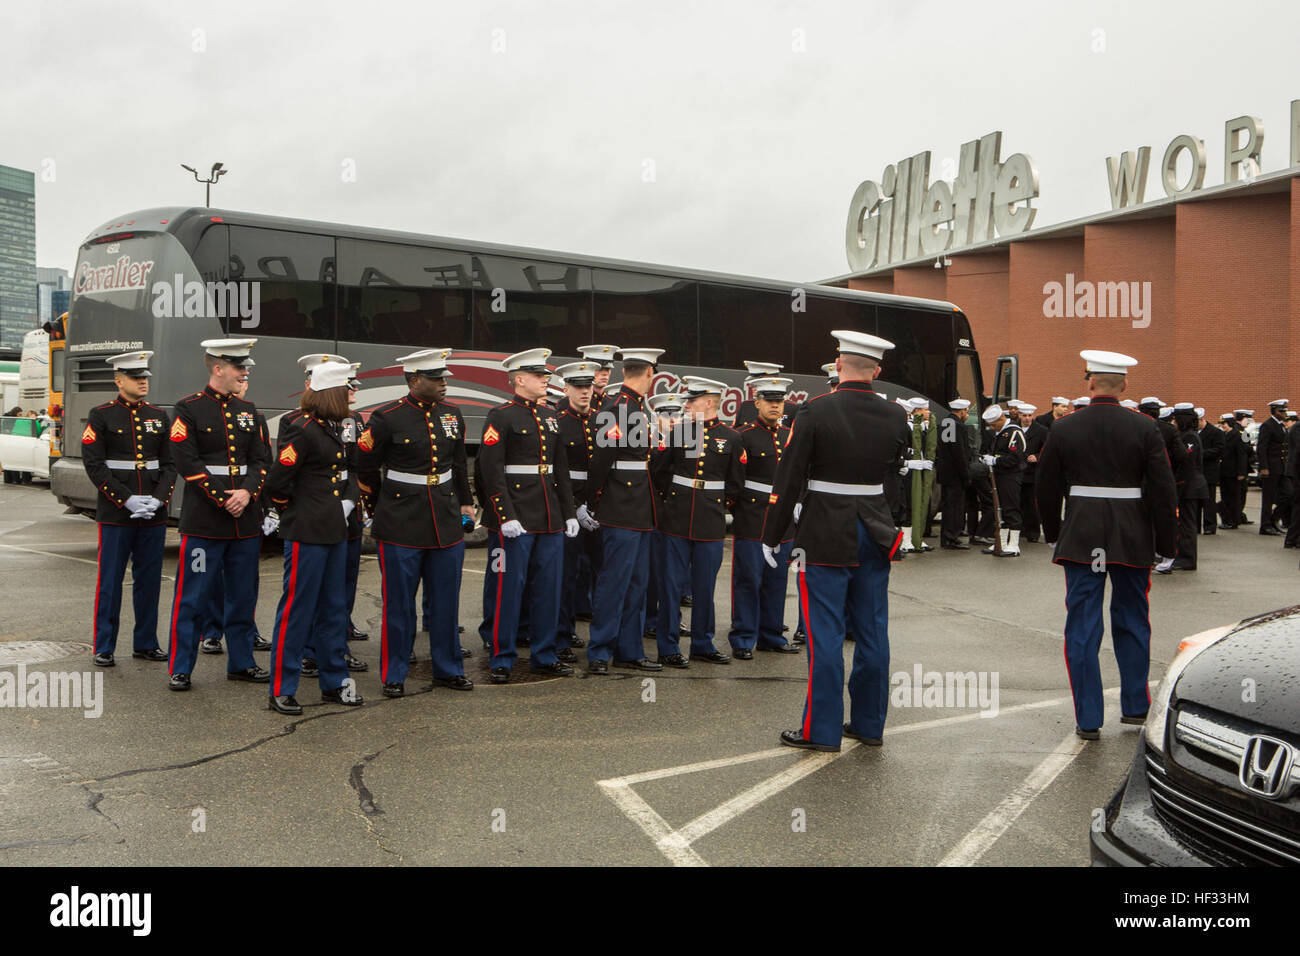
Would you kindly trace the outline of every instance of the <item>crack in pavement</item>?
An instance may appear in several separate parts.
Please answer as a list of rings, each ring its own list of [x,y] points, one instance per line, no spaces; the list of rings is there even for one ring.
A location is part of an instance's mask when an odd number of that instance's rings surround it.
[[[365,784],[363,778],[364,766],[380,755],[396,746],[394,742],[376,752],[363,756],[361,762],[352,766],[349,776],[349,783],[358,794],[360,811],[367,816],[383,815],[383,811],[376,804],[372,793]]]
[[[49,846],[60,846],[75,845],[88,842],[89,836],[24,841],[9,843],[0,843],[0,850]]]
[[[890,596],[902,598],[936,611],[942,611],[974,617],[978,619],[1008,627],[1044,634],[1057,638],[1061,637],[1061,631],[1035,627],[1028,625],[1021,621],[1013,621],[1001,618],[971,610],[936,604],[927,603],[924,599],[902,592],[889,589]]]

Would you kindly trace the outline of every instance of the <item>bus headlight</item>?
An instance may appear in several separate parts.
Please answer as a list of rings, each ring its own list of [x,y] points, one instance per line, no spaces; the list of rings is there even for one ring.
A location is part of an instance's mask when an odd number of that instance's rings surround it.
[[[1235,628],[1235,624],[1203,631],[1185,638],[1180,644],[1176,655],[1164,675],[1151,704],[1149,716],[1144,729],[1147,745],[1163,754],[1168,710],[1174,686],[1185,669],[1196,656],[1225,637]]]

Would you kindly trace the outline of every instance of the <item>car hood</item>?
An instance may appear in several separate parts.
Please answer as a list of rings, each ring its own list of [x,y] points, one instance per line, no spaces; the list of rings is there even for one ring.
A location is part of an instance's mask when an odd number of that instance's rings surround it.
[[[1300,604],[1243,621],[1234,631],[1191,661],[1179,679],[1173,694],[1179,702],[1191,702],[1265,726],[1300,735]]]

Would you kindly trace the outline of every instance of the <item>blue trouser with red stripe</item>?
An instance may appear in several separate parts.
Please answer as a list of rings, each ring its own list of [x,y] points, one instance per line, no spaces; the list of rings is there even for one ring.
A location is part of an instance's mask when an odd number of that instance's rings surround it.
[[[666,534],[664,538],[665,561],[661,571],[658,600],[659,610],[656,639],[658,653],[661,658],[680,653],[678,635],[681,619],[680,595],[691,592],[697,596],[691,615],[691,655],[714,653],[718,650],[713,643],[715,622],[713,597],[717,574],[722,563],[723,541],[698,541]]]
[[[1111,636],[1121,681],[1121,713],[1126,716],[1138,716],[1146,713],[1150,703],[1148,688],[1150,653],[1149,591],[1150,569],[1108,564],[1104,571],[1093,571],[1089,564],[1062,561],[1066,579],[1066,618],[1064,636],[1064,650],[1074,703],[1077,727],[1087,730],[1099,729],[1103,723],[1103,689],[1099,659],[1099,652],[1103,634],[1103,599],[1106,578],[1109,574],[1112,590],[1110,606]]]
[[[506,538],[496,529],[489,534],[489,567],[485,587],[485,611],[487,588],[493,589],[494,600],[489,621],[485,616],[486,636],[492,647],[491,668],[513,668],[518,658],[516,640],[525,597],[528,602],[528,621],[530,633],[530,665],[536,667],[549,666],[557,661],[555,636],[559,611],[564,537],[562,532],[522,534],[514,538]]]
[[[170,631],[171,647],[170,674],[193,673],[202,620],[211,599],[211,591],[219,579],[224,590],[222,619],[228,646],[227,666],[229,674],[255,666],[252,650],[260,541],[260,536],[240,539],[217,539],[182,534]]]
[[[882,736],[889,695],[888,586],[890,561],[881,554],[862,522],[858,521],[858,566],[808,565],[798,576],[800,602],[804,610],[809,654],[809,680],[802,720],[803,738],[819,744],[838,745],[842,740],[844,672],[843,643],[847,629],[855,640],[853,664],[848,681],[850,700],[850,726],[856,733],[869,737]]]
[[[334,690],[342,687],[348,675],[344,657],[346,650],[346,595],[344,589],[346,553],[346,541],[328,545],[284,541],[284,584],[276,615],[272,639],[269,692],[273,696],[294,695],[298,688],[304,647],[310,636],[315,646],[314,655],[319,667],[319,683],[322,690]]]
[[[642,643],[645,623],[645,602],[650,546],[652,532],[611,527],[601,527],[601,557],[593,598],[593,615],[587,652],[588,661],[635,661],[644,658]]]
[[[356,590],[359,573],[359,563],[361,551],[361,537],[345,541],[344,589],[346,600],[345,635],[355,601]],[[316,645],[310,634],[303,648],[303,658],[316,660]]]
[[[463,539],[455,544],[441,548],[414,548],[383,542],[378,545],[382,577],[383,620],[381,634],[381,680],[385,683],[403,683],[406,678],[415,635],[415,597],[417,588],[422,586],[426,597],[433,675],[445,680],[464,674],[457,628],[460,590],[465,546]]]
[[[558,649],[571,647],[570,639],[575,630],[576,613],[585,610],[590,611],[590,599],[589,590],[585,595],[581,569],[590,566],[589,556],[600,547],[599,531],[588,531],[583,528],[575,538],[564,538],[563,543],[563,566],[561,580],[561,596],[557,622],[556,643]]]
[[[755,646],[778,647],[788,643],[783,632],[789,558],[793,545],[792,540],[782,544],[777,554],[778,568],[771,568],[763,558],[761,541],[735,538],[733,549],[731,584],[731,627],[728,640],[733,648],[753,650]]]
[[[658,625],[659,599],[658,601],[659,581],[666,558],[663,532],[656,530],[650,533],[649,561],[647,568],[647,581],[645,605],[645,618],[647,625],[653,621],[657,631]]]
[[[162,562],[166,525],[116,525],[101,523],[99,527],[98,570],[93,625],[93,654],[115,654],[119,625],[124,572],[129,558],[132,566],[132,597],[134,613],[133,651],[158,650],[157,625]]]

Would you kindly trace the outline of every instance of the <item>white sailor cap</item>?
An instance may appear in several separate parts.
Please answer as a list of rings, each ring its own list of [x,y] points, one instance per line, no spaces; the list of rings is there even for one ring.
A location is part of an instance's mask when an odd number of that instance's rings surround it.
[[[310,373],[310,386],[313,391],[318,392],[337,387],[347,387],[352,374],[352,365],[342,362],[327,361],[314,366]]]
[[[1004,416],[1005,412],[1000,405],[994,404],[985,409],[981,416],[983,421],[991,423]]]
[[[1275,400],[1269,403],[1269,408],[1275,408],[1280,407],[1285,408],[1288,404],[1288,400],[1284,398],[1284,399]]]
[[[1006,401],[1006,406],[1010,408],[1019,408],[1023,403],[1019,399],[1013,398]]]
[[[297,361],[305,374],[310,374],[315,367],[326,362],[334,362],[347,364],[347,359],[340,355],[325,353],[312,353],[298,358]]]
[[[691,399],[711,394],[721,396],[727,387],[725,383],[707,378],[695,376],[684,376],[682,380],[687,390],[687,398]]]
[[[593,383],[595,374],[601,367],[599,363],[594,361],[579,361],[558,367],[555,371],[564,384],[582,387]]]
[[[1174,404],[1173,407],[1174,411],[1195,411],[1195,406],[1189,402],[1180,402]]]
[[[611,369],[615,359],[615,355],[619,350],[617,346],[604,344],[579,346],[578,351],[584,360],[598,364],[599,368]]]
[[[652,366],[657,365],[660,358],[666,350],[657,348],[632,348],[618,350],[619,359],[625,364],[634,362],[648,364]]]
[[[1135,410],[1139,407],[1137,402],[1131,399],[1124,399],[1120,401],[1120,406],[1130,409]]]
[[[1091,396],[1080,396],[1082,397],[1075,398],[1072,403],[1075,408],[1087,407],[1091,402]]]
[[[743,360],[744,365],[750,378],[765,376],[774,376],[781,372],[784,367],[780,364],[748,360]]]
[[[1171,406],[1162,406],[1159,412],[1159,419],[1165,419],[1169,417],[1173,414],[1174,408]]]
[[[1065,405],[1070,404],[1070,400],[1063,396],[1055,396],[1051,399],[1052,405]]]
[[[123,353],[106,358],[105,362],[112,366],[114,370],[135,378],[151,377],[148,367],[148,363],[154,352],[146,350],[144,351],[134,351]]]
[[[894,402],[904,409],[906,411],[910,412],[911,408],[910,400],[906,398],[901,397],[894,399]]]
[[[1245,416],[1253,418],[1255,414],[1255,409],[1245,409]]]
[[[1220,419],[1222,421],[1231,421],[1235,420],[1235,415],[1231,412],[1226,412],[1221,414]]]
[[[646,404],[653,413],[666,413],[670,411],[681,411],[684,404],[682,396],[674,392],[664,392],[646,398]]]
[[[1288,410],[1287,415],[1288,419],[1295,419],[1300,418],[1300,412],[1293,410]]]
[[[749,384],[754,389],[756,396],[771,400],[783,399],[793,384],[793,379],[775,376],[763,376],[752,379]]]
[[[1037,406],[1027,403],[1023,403],[1019,406],[1022,413],[1031,415],[1037,411]]]
[[[1139,404],[1142,406],[1163,406],[1164,403],[1157,397],[1149,396],[1141,399]]]
[[[255,345],[257,338],[228,338],[226,339],[211,339],[200,341],[200,346],[205,349],[206,354],[211,355],[238,367],[256,365],[250,355],[251,348]]]
[[[971,404],[968,400],[959,398],[952,400],[949,404],[949,408],[952,410],[960,410],[969,408]]]
[[[1252,414],[1249,410],[1243,408],[1233,409],[1234,416],[1248,416]]]
[[[546,348],[532,348],[509,356],[500,363],[506,372],[528,372],[549,375],[550,369],[547,365],[547,360],[551,354],[551,350]]]
[[[838,380],[838,374],[836,370],[835,363],[831,362],[823,365],[821,369],[826,376],[830,379],[836,381]]]
[[[441,378],[453,375],[446,367],[446,362],[453,350],[446,348],[434,348],[421,350],[398,358],[394,361],[402,365],[404,373],[409,374],[419,373],[432,378]]]
[[[1116,352],[1088,349],[1080,352],[1080,357],[1084,359],[1086,371],[1090,373],[1115,374],[1127,374],[1129,368],[1137,365],[1138,361],[1130,356]]]
[[[1198,418],[1205,418],[1205,409],[1202,407],[1195,407],[1194,410]]]
[[[887,340],[871,334],[848,330],[835,330],[831,333],[838,341],[840,354],[851,354],[867,357],[878,361],[882,360],[886,351],[894,348],[894,343]]]
[[[908,401],[912,411],[918,411],[925,408],[929,408],[930,404],[928,400],[922,397],[913,397]]]

